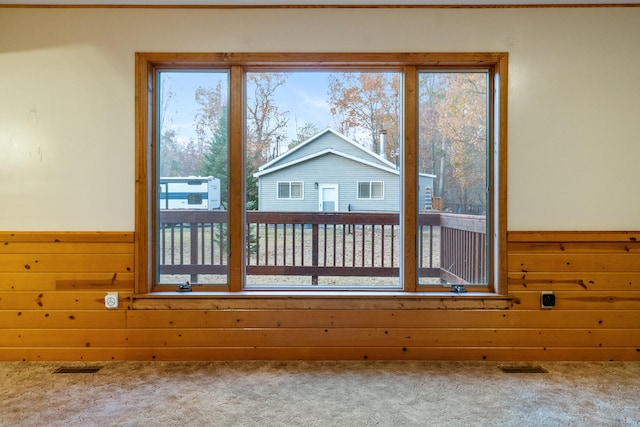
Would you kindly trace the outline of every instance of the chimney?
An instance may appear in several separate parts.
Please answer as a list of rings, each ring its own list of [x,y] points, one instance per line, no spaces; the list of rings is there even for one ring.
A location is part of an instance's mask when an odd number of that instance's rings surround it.
[[[379,154],[383,159],[387,158],[385,149],[386,141],[386,137],[387,131],[383,129],[379,131],[379,138],[380,136],[379,143]]]

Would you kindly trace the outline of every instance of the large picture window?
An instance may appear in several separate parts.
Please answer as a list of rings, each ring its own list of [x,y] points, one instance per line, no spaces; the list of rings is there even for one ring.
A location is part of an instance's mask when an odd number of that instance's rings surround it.
[[[138,53],[136,59],[137,188],[136,193],[136,276],[138,293],[188,291],[216,292],[287,291],[326,291],[418,294],[455,291],[467,295],[505,292],[506,186],[506,53],[468,54],[389,53],[379,54],[286,54],[248,53],[200,54]]]

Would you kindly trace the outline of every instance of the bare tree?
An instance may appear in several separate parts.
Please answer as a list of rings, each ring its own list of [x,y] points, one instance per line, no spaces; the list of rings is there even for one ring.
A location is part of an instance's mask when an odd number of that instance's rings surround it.
[[[478,73],[449,73],[447,77],[448,83],[447,100],[446,104],[441,105],[440,122],[439,128],[448,142],[447,153],[449,160],[448,176],[452,186],[451,190],[459,205],[463,206],[474,205],[482,205],[486,203],[486,166],[487,120],[486,86],[487,78],[485,74]]]
[[[226,100],[222,94],[222,86],[220,82],[214,87],[197,87],[195,94],[195,100],[199,108],[195,118],[195,128],[199,141],[204,144],[208,143],[213,135],[217,134],[220,130],[220,119],[223,115],[223,111],[226,106]]]
[[[183,166],[184,149],[179,142],[178,136],[176,130],[173,126],[173,114],[170,110],[176,93],[172,90],[172,80],[170,75],[163,75],[160,93],[159,130],[160,135],[159,166],[159,171],[161,176],[179,176],[183,174],[184,164]]]
[[[296,126],[296,138],[290,141],[287,148],[291,149],[308,139],[319,132],[319,129],[317,125],[313,123],[306,123],[301,127]]]
[[[452,73],[421,73],[419,84],[420,90],[419,171],[436,174],[435,194],[445,198],[445,203],[451,203],[463,207],[474,204],[481,205],[486,203],[486,152],[487,130],[486,90],[487,84],[486,75],[482,73],[450,72]]]
[[[282,145],[286,144],[285,137],[289,119],[287,111],[280,111],[275,100],[275,92],[286,82],[288,75],[284,73],[247,73],[247,160],[256,168],[280,155]]]
[[[356,140],[361,139],[357,134],[363,132],[367,134],[370,142],[364,144],[379,154],[379,135],[381,130],[387,130],[387,140],[386,155],[398,148],[399,144],[400,100],[400,75],[395,73],[361,72],[363,73],[334,73],[329,76],[329,86],[330,110],[339,131]]]

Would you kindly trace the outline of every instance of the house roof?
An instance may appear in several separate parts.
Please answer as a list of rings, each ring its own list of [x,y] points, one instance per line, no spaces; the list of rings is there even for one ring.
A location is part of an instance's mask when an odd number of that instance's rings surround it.
[[[253,176],[257,178],[282,169],[330,154],[334,155],[378,169],[394,174],[399,175],[399,172],[395,164],[369,150],[340,133],[330,128],[327,128],[308,139],[282,155],[261,166],[257,172]],[[309,145],[318,140],[327,133],[331,133],[338,137],[346,143],[351,145],[359,150],[363,153],[363,157],[354,156],[333,148],[329,148],[317,151],[302,157],[293,158],[290,162],[285,160],[297,151]],[[419,174],[423,176],[435,177],[435,175],[425,174]]]
[[[370,157],[372,162],[380,162],[386,165],[390,169],[396,170],[396,165],[386,159],[367,149],[361,145],[342,134],[330,128],[326,128],[326,129],[318,133],[299,144],[292,149],[259,167],[259,172],[254,176],[257,176],[267,169],[273,169],[274,165],[285,162],[287,164],[297,164],[302,159],[296,159],[296,161],[288,162],[285,160],[296,152],[313,143],[321,138],[326,134],[330,133],[336,136],[346,143],[358,149],[363,155],[364,159],[359,159],[354,156],[350,156],[337,150],[333,150],[337,154],[347,158],[365,163],[367,163],[366,158]],[[312,155],[303,157],[307,160],[318,156]],[[276,170],[281,168],[280,164]],[[326,152],[331,150],[322,150]]]
[[[298,164],[329,154],[331,154],[378,169],[394,174],[399,175],[399,171],[395,164],[336,131],[330,128],[327,128],[301,143],[296,146],[282,155],[277,157],[261,166],[253,176],[257,178],[289,167]],[[331,133],[362,152],[363,157],[354,156],[333,148],[329,148],[315,152],[305,156],[295,158],[290,161],[286,161],[286,158],[302,148],[314,143],[327,133]],[[419,175],[435,178],[435,175],[420,173]],[[367,160],[368,156],[372,160]]]
[[[283,163],[283,164],[265,169],[258,172],[254,173],[253,177],[259,177],[287,168],[296,164],[302,163],[328,154],[332,154],[382,170],[395,174],[399,174],[398,170],[394,167],[393,168],[381,165],[350,155],[344,153],[334,149],[325,149],[303,157],[298,158],[290,162]]]

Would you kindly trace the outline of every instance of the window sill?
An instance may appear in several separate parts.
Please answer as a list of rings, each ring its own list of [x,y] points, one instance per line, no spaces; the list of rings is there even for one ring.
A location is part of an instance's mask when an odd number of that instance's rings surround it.
[[[476,309],[505,310],[509,308],[510,297],[491,293],[472,292],[460,295],[450,292],[408,293],[398,292],[312,292],[268,291],[246,291],[237,293],[221,292],[191,292],[187,293],[171,292],[159,292],[134,296],[132,306],[134,310],[222,310],[273,309],[341,309],[438,310],[467,310]]]

